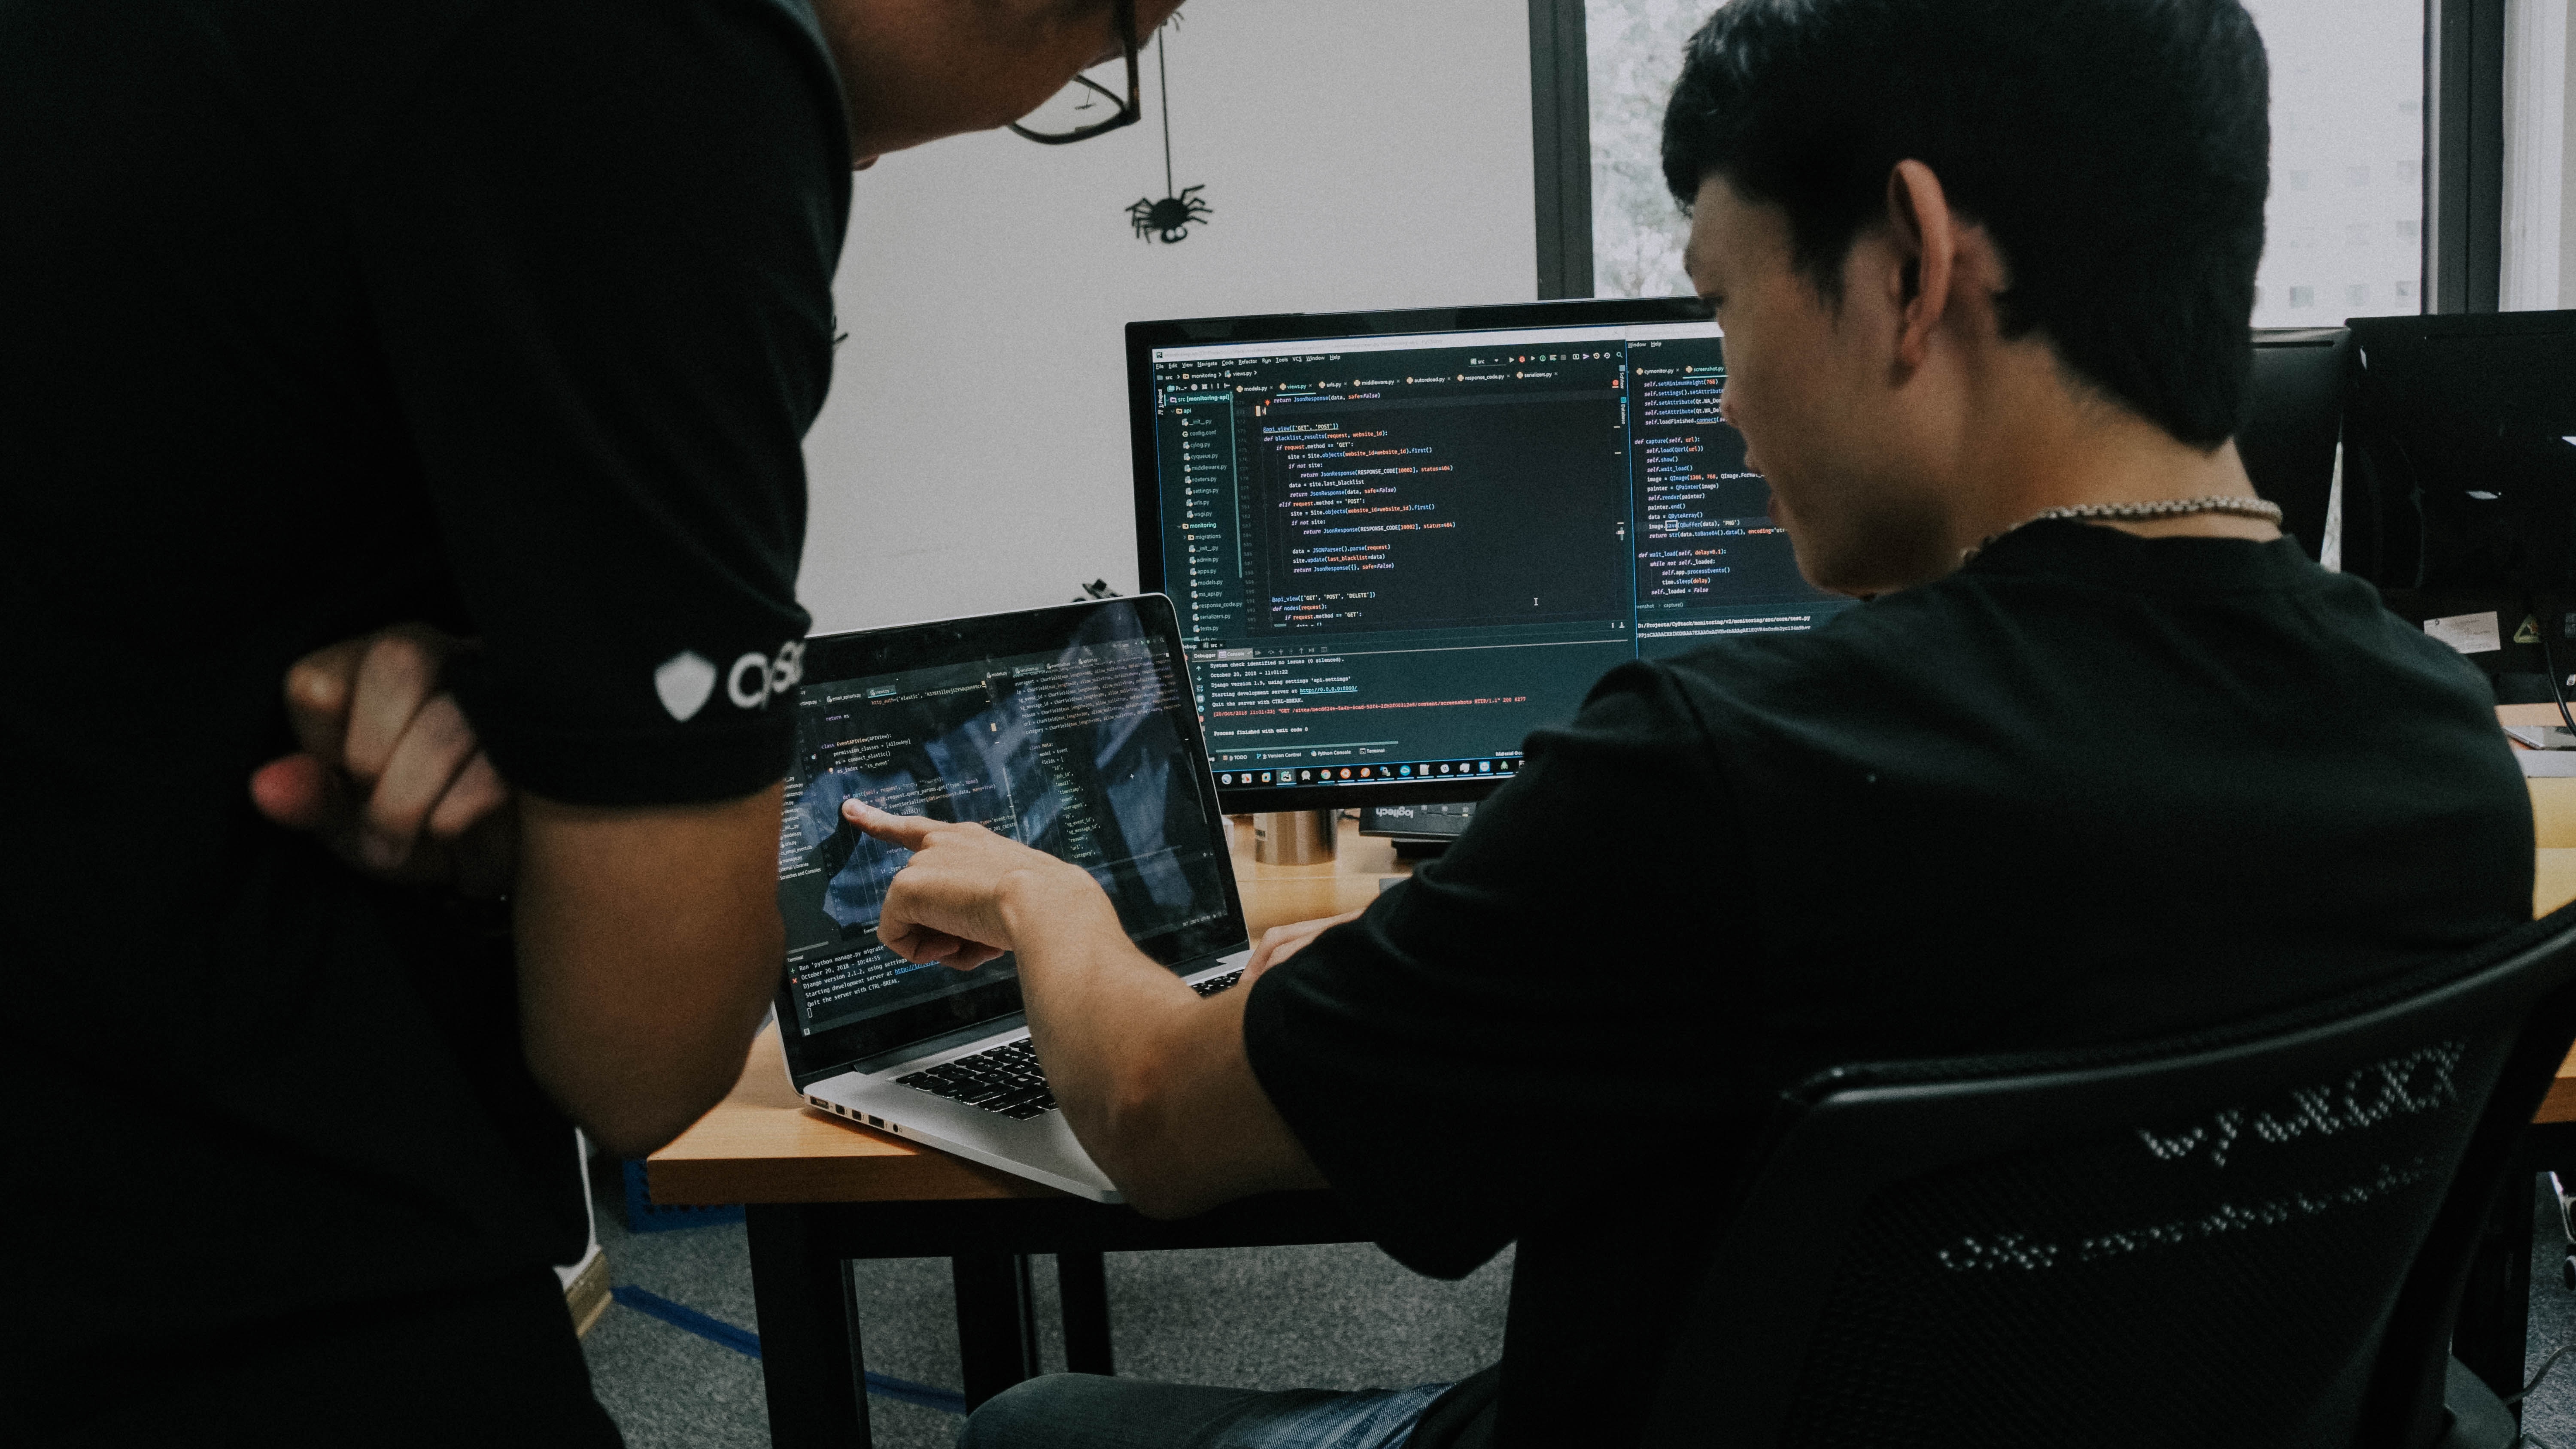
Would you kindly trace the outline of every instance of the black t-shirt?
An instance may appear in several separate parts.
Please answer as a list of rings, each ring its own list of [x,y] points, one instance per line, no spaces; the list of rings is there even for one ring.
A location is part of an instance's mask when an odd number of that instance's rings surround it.
[[[0,736],[14,785],[0,966],[15,1254],[0,1318],[56,1353],[212,1332],[317,1305],[491,1280],[580,1251],[572,1134],[521,1063],[508,943],[434,893],[370,885],[250,808],[249,773],[292,747],[279,700],[284,670],[311,648],[398,620],[428,619],[484,641],[453,681],[501,770],[521,788],[576,804],[661,804],[739,798],[781,777],[805,616],[794,599],[806,504],[800,439],[827,391],[850,160],[839,83],[805,0],[401,0],[26,0],[0,7],[0,587],[7,603]]]
[[[1612,672],[1570,727],[1532,735],[1526,768],[1491,799],[1450,852],[1257,983],[1246,1040],[1258,1078],[1329,1181],[1389,1253],[1420,1272],[1455,1277],[1518,1241],[1502,1367],[1436,1404],[1417,1446],[1615,1444],[1633,1441],[1651,1392],[1661,1333],[1682,1304],[1758,1127],[1784,1087],[1825,1066],[2153,1037],[2300,1002],[2460,952],[2529,918],[2533,863],[2529,801],[2478,676],[2457,656],[2384,611],[2369,587],[2318,569],[2290,543],[2141,538],[2101,527],[2050,522],[2009,534],[1951,578],[1868,603],[1811,634],[1763,636]]]

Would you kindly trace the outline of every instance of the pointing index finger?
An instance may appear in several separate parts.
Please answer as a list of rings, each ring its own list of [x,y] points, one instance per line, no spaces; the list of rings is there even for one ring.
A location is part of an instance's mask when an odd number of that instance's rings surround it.
[[[366,640],[350,640],[324,648],[297,660],[286,673],[284,693],[288,722],[302,749],[333,768],[342,766],[350,700]]]
[[[902,848],[917,850],[927,843],[931,830],[939,823],[923,817],[893,815],[854,798],[843,801],[842,817],[874,838]]]

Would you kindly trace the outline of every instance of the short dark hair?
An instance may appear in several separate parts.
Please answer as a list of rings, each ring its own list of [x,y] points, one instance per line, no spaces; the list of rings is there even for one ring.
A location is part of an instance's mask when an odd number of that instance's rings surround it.
[[[2189,445],[2213,448],[2236,431],[2250,367],[2249,329],[2268,184],[2268,69],[2260,37],[2239,0],[1730,0],[1693,37],[1664,123],[1663,160],[1666,182],[1686,209],[1712,173],[1749,198],[1786,210],[1796,267],[1838,306],[1841,268],[1857,235],[1884,215],[1887,180],[1897,161],[1916,158],[1937,173],[1953,206],[1988,228],[2013,278],[1999,308],[2006,337],[2043,334],[2072,372]]]

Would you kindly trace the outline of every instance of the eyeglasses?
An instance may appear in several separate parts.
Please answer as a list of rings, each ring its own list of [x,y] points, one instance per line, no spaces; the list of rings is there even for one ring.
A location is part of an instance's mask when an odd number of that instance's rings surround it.
[[[1127,90],[1123,103],[1115,92],[1083,75],[1073,76],[1074,85],[1108,99],[1120,108],[1108,119],[1064,130],[1040,130],[1014,122],[1009,128],[1020,136],[1042,144],[1061,145],[1084,140],[1141,121],[1141,94],[1139,74],[1139,41],[1136,31],[1135,0],[1113,0],[1113,14],[1124,52]]]

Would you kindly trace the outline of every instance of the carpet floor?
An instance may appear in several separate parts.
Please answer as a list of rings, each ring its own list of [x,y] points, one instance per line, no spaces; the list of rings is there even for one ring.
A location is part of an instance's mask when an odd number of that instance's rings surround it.
[[[1510,1253],[1455,1284],[1420,1278],[1365,1245],[1109,1255],[1107,1262],[1116,1367],[1123,1376],[1251,1387],[1393,1387],[1462,1376],[1498,1358]],[[738,1348],[621,1303],[610,1308],[583,1343],[596,1394],[622,1427],[630,1449],[760,1449],[769,1443],[760,1363]],[[744,1331],[756,1326],[744,1229],[740,1224],[629,1234],[620,1226],[618,1203],[603,1195],[598,1221],[614,1284],[638,1289]],[[858,1271],[862,1350],[870,1371],[953,1392],[960,1383],[949,1265],[944,1259],[864,1261]],[[2563,1240],[2544,1186],[2535,1188],[2542,1209],[2534,1241],[2527,1376],[2576,1338],[2576,1293],[2562,1283]],[[2576,1352],[2559,1361],[2525,1405],[2525,1429],[2543,1449],[2576,1449]],[[958,1416],[878,1394],[868,1407],[880,1449],[950,1449]],[[1052,1262],[1039,1259],[1033,1273],[1041,1324],[1041,1361],[1052,1370],[1063,1363]]]
[[[1393,1387],[1460,1377],[1498,1359],[1510,1253],[1455,1284],[1421,1278],[1365,1244],[1108,1255],[1107,1268],[1115,1362],[1120,1374],[1171,1381],[1259,1387]],[[618,1422],[631,1449],[759,1449],[769,1443],[760,1363],[740,1350],[626,1304],[614,1304],[583,1341],[595,1392]],[[744,1331],[756,1328],[745,1232],[740,1224],[631,1234],[622,1229],[617,1201],[602,1195],[597,1218],[614,1285],[638,1289]],[[954,1392],[961,1383],[949,1263],[943,1259],[895,1259],[858,1264],[861,1350],[870,1372]],[[960,1418],[874,1393],[868,1407],[879,1449],[949,1449]],[[1043,1365],[1060,1370],[1063,1354],[1052,1260],[1033,1263]]]

